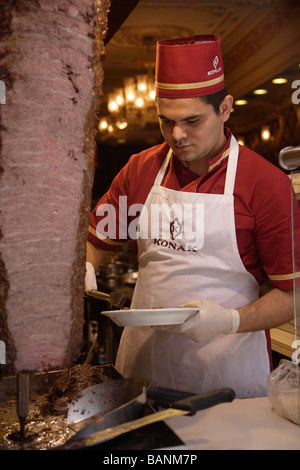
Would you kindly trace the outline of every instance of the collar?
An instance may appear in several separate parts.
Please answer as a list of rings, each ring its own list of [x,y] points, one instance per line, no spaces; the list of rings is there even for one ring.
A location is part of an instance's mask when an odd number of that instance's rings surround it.
[[[227,141],[225,145],[221,151],[216,156],[211,159],[209,163],[210,163],[208,171],[208,173],[214,169],[217,166],[224,160],[228,157],[230,149],[230,143],[232,134],[230,129],[225,127],[224,131],[226,138],[227,136]],[[187,172],[193,173],[188,169],[186,162],[180,162],[180,161],[176,159],[176,163],[185,168]]]
[[[208,171],[209,172],[215,168],[218,165],[226,158],[229,156],[230,148],[231,135],[232,135],[230,130],[228,128],[229,133],[225,132],[227,138],[227,142],[225,146],[219,154],[215,157],[210,160],[210,163]]]

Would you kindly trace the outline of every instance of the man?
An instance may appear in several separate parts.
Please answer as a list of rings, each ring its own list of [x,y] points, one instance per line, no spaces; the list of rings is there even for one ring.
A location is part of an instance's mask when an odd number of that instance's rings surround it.
[[[224,126],[230,115],[233,99],[225,90],[220,41],[216,36],[206,35],[161,42],[157,45],[156,87],[158,116],[165,143],[133,156],[115,179],[110,189],[92,213],[88,239],[86,289],[95,288],[94,272],[109,251],[117,250],[130,236],[137,245],[139,266],[138,279],[132,301],[132,308],[179,307],[195,307],[198,311],[182,324],[157,327],[126,327],[121,339],[116,366],[124,377],[137,376],[148,378],[155,385],[201,393],[224,386],[232,387],[238,397],[266,396],[267,378],[270,371],[270,357],[268,329],[293,319],[292,283],[293,275],[290,217],[291,210],[290,181],[284,173],[253,152],[238,145],[233,135]],[[268,280],[274,288],[263,297],[258,298],[258,287]],[[110,225],[108,235],[104,224]],[[137,225],[136,216],[138,209],[140,213]]]

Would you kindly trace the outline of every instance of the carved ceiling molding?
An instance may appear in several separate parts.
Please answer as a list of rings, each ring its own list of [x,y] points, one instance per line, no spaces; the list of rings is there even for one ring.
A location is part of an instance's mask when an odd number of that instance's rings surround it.
[[[122,48],[130,48],[134,49],[138,47],[144,47],[155,46],[157,41],[169,39],[171,37],[184,37],[192,35],[193,33],[190,29],[180,26],[166,25],[160,26],[162,25],[142,25],[144,26],[122,27],[110,42],[110,45]]]
[[[247,4],[259,6],[276,4],[282,0],[245,0],[227,0],[224,6],[224,0],[217,0],[213,1],[209,0],[185,0],[183,4],[183,2],[179,0],[178,1],[174,0],[165,1],[157,0],[140,0],[139,4],[146,7],[153,7],[155,4],[155,9],[158,6],[164,8],[170,8],[175,7],[180,8],[184,8],[193,6],[203,8],[201,7],[222,8],[234,8],[237,6],[244,6],[247,1]]]
[[[299,4],[292,8],[282,5],[273,15],[270,19],[265,21],[252,30],[250,35],[231,51],[229,55],[226,56],[226,65],[230,70],[250,57],[264,46],[269,43],[285,29],[289,24],[294,22],[297,17],[300,18],[300,6]],[[285,3],[288,5],[289,1]]]
[[[221,38],[225,72],[225,79],[228,92],[236,98],[246,97],[249,105],[232,113],[230,126],[236,131],[245,133],[265,123],[266,119],[274,119],[291,105],[291,83],[299,78],[300,24],[300,0],[140,0],[133,13],[117,32],[108,44],[106,49],[104,91],[106,95],[115,88],[120,87],[124,78],[143,72],[147,68],[154,67],[156,42],[160,40],[193,35],[204,31],[210,34],[218,34]],[[271,79],[279,74],[284,75],[288,80],[287,84],[279,87],[271,84]],[[264,97],[253,97],[253,89],[264,86],[270,92]],[[146,128],[142,138],[147,139]]]

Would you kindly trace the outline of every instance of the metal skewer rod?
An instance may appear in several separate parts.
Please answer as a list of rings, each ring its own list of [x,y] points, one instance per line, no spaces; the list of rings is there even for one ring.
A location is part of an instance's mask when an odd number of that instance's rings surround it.
[[[25,425],[29,410],[29,374],[25,372],[19,372],[17,375],[17,413],[19,418],[20,426],[20,434],[22,440],[25,435]]]

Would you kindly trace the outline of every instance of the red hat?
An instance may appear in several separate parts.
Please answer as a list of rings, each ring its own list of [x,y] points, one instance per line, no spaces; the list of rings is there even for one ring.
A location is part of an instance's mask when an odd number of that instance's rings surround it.
[[[184,98],[197,97],[212,94],[225,88],[223,64],[219,37],[214,35],[200,35],[191,37],[157,42],[156,69],[156,96],[164,98]]]

